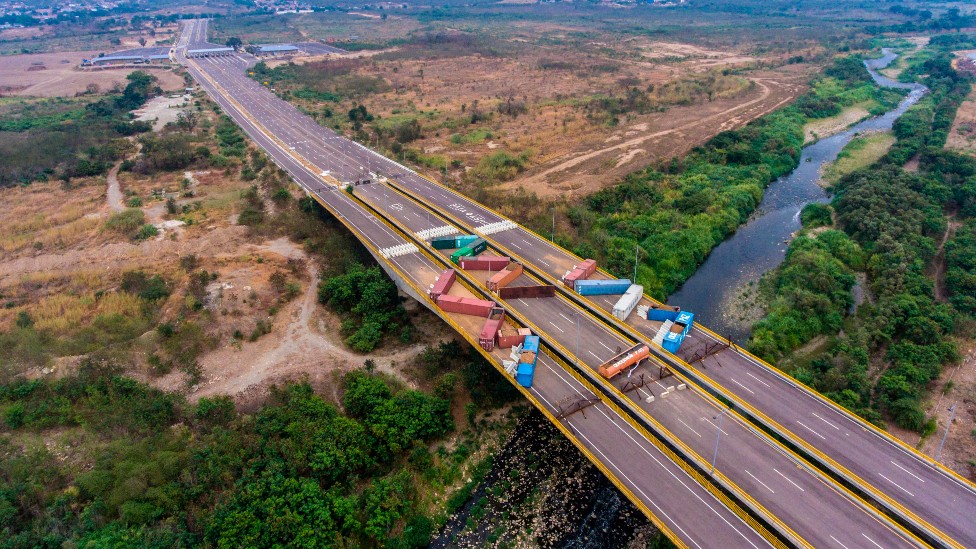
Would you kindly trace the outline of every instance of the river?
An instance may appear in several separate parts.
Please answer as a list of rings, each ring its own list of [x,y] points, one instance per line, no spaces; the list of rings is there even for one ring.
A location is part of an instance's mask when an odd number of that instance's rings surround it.
[[[739,343],[745,343],[749,336],[754,318],[743,305],[755,299],[754,290],[761,276],[781,264],[793,234],[801,228],[800,212],[806,204],[828,202],[829,198],[820,184],[822,167],[835,160],[840,152],[858,133],[888,130],[899,117],[928,91],[925,86],[894,81],[875,71],[887,67],[898,55],[885,48],[882,57],[864,62],[875,82],[881,86],[910,90],[897,107],[882,115],[864,120],[842,132],[820,140],[803,148],[800,163],[794,171],[776,180],[769,185],[759,206],[747,222],[731,237],[715,248],[692,277],[668,299],[668,303],[695,313],[696,319],[717,332]]]

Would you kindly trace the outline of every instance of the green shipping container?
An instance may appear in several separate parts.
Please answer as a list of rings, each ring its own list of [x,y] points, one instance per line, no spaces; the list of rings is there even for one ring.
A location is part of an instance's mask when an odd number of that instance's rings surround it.
[[[488,242],[486,242],[484,238],[480,238],[469,244],[468,243],[468,248],[471,248],[471,255],[477,255],[484,251],[488,249]]]
[[[434,249],[442,250],[443,249],[452,249],[457,247],[456,243],[457,237],[453,236],[447,236],[443,237],[439,237],[431,239],[431,244]]]
[[[471,248],[466,247],[458,250],[451,255],[451,261],[456,265],[458,264],[461,257],[471,256],[474,255]]]

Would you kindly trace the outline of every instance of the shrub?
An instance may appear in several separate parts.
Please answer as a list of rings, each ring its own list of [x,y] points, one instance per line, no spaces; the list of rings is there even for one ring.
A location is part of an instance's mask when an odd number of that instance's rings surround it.
[[[140,210],[131,208],[112,214],[105,223],[105,228],[118,233],[128,235],[134,235],[138,229],[145,224],[145,214]]]

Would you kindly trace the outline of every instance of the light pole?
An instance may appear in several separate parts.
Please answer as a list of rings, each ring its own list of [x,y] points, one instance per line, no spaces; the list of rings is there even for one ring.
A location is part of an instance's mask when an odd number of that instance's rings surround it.
[[[553,206],[552,211],[552,223],[551,242],[555,243],[554,242],[554,238],[555,222],[555,206]]]
[[[711,470],[710,475],[713,475],[714,473],[722,430],[721,426],[727,409],[723,409],[719,415],[717,419],[718,419],[717,429],[712,461],[711,466]]]
[[[635,259],[634,272],[633,283],[636,284],[637,282],[638,258],[639,260],[639,244],[635,246]]]
[[[950,428],[953,421],[955,412],[958,402],[955,402],[950,409],[950,416],[944,433],[942,438],[936,459],[937,462],[940,462],[942,453],[947,437]]]
[[[576,350],[575,354],[576,366],[579,367],[579,354],[580,332],[580,314],[581,313],[577,312],[576,317],[577,332],[576,343]]]

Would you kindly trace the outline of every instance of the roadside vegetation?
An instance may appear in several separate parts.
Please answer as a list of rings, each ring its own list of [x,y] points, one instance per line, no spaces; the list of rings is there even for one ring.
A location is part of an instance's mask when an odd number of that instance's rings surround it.
[[[927,386],[940,375],[943,367],[959,359],[955,336],[973,336],[972,270],[976,250],[971,234],[976,159],[942,149],[956,110],[970,90],[971,82],[950,67],[951,51],[972,44],[973,36],[934,37],[930,46],[908,61],[902,79],[918,79],[932,91],[894,124],[895,144],[878,162],[844,175],[834,184],[833,219],[824,205],[804,210],[804,231],[791,243],[786,262],[763,281],[769,314],[755,326],[749,347],[842,405],[883,426],[886,420],[924,435],[931,434],[936,424],[921,407]],[[945,247],[947,299],[937,299],[934,282],[927,274],[927,267],[936,259],[938,243],[946,232],[949,213],[967,221]],[[864,273],[866,299],[850,317],[856,273]],[[828,339],[810,353],[794,352],[818,335]],[[901,168],[912,157],[918,160],[918,173]],[[824,232],[818,225],[831,227]]]

